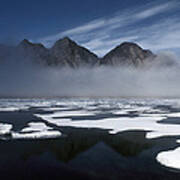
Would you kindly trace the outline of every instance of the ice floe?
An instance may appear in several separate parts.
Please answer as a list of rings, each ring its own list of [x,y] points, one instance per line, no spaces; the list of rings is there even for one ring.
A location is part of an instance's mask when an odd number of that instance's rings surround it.
[[[56,138],[60,137],[62,135],[61,132],[57,131],[42,131],[40,132],[24,133],[19,133],[13,132],[12,134],[12,138],[15,139],[43,139]]]
[[[60,111],[71,110],[71,108],[69,107],[47,107],[43,108],[38,108],[39,110],[48,111]]]
[[[61,136],[62,135],[61,132],[53,130],[53,128],[49,127],[44,123],[38,122],[32,122],[34,123],[30,123],[29,122],[28,127],[27,127],[23,129],[19,132],[11,132],[11,135],[13,139],[41,139],[56,138]]]
[[[49,127],[44,123],[40,122],[32,122],[28,124],[28,127],[27,127],[23,129],[22,129],[20,133],[14,132],[12,132],[12,138],[15,139],[40,139],[55,138],[60,137],[62,135],[61,132],[53,130],[53,128]]]
[[[167,167],[176,169],[180,169],[180,147],[176,148],[177,149],[167,151],[161,152],[157,155],[156,160],[162,165]],[[180,143],[180,140],[175,141],[178,143]]]
[[[159,163],[167,167],[171,168],[180,169],[180,147],[174,150],[167,151],[159,153],[156,158]]]
[[[36,117],[39,117],[48,122],[52,123],[56,125],[59,125],[64,119],[67,120],[69,116],[70,117],[86,116],[92,116],[96,114],[94,112],[86,111],[63,111],[61,112],[57,112],[46,114],[35,114]]]
[[[14,111],[18,111],[22,108],[14,107],[1,107],[0,110],[0,112],[9,112]]]
[[[10,133],[13,126],[10,124],[1,124],[0,122],[0,135],[5,135]]]
[[[59,116],[55,114],[47,115],[36,114],[36,117],[37,116],[47,121],[59,126],[66,126],[80,128],[94,128],[105,129],[109,130],[109,133],[114,134],[118,133],[119,132],[133,130],[139,130],[148,131],[146,135],[146,138],[150,139],[165,136],[176,136],[180,135],[180,125],[168,124],[164,124],[158,123],[158,122],[167,118],[167,114],[151,114],[149,117],[149,113],[147,116],[133,117],[134,118],[128,117],[124,117],[106,118],[99,120],[88,120],[72,121],[71,118],[66,118],[62,119],[58,118]],[[62,117],[66,117],[62,114],[61,115]],[[54,117],[58,117],[55,120]]]
[[[80,116],[92,116],[96,114],[94,112],[86,111],[82,110],[84,111],[75,110],[77,111],[67,111],[55,112],[51,114],[44,115],[44,116],[56,118],[54,117],[70,117],[73,116],[71,117]]]
[[[123,110],[120,110],[112,112],[112,114],[117,115],[127,115],[128,113],[128,111]]]
[[[33,132],[36,131],[34,132],[39,131],[45,131],[54,129],[50,127],[49,127],[44,123],[38,122],[40,123],[37,122],[33,123],[29,123],[28,126],[30,126],[23,129],[22,130],[21,132]]]

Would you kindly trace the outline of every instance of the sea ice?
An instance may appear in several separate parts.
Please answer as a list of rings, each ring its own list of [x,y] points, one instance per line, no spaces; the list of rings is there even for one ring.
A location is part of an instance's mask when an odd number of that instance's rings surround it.
[[[159,153],[156,158],[159,163],[167,167],[178,169],[180,169],[180,147],[174,150],[167,151]]]
[[[10,124],[1,124],[0,122],[0,135],[5,135],[10,133],[13,126]]]
[[[40,132],[24,133],[17,133],[13,132],[12,134],[12,138],[15,139],[42,139],[55,138],[60,137],[62,135],[61,132],[57,131],[42,131]]]

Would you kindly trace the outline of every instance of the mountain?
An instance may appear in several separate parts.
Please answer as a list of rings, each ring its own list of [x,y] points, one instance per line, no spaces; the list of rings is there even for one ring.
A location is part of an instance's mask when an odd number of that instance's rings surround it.
[[[106,65],[114,65],[112,66],[121,65],[129,65],[138,66],[144,64],[146,61],[151,60],[155,58],[155,55],[149,50],[145,50],[141,48],[141,47],[134,43],[126,42],[125,42],[118,46],[103,57],[101,61],[101,64]]]
[[[32,61],[35,63],[43,64],[46,65],[50,65],[55,63],[55,59],[52,55],[51,57],[50,51],[41,44],[37,44],[29,42],[27,39],[22,40],[16,49],[16,54],[19,58]]]
[[[93,66],[98,63],[99,60],[97,56],[85,48],[80,46],[70,39],[66,37],[64,38],[59,40],[55,43],[53,47],[49,49],[45,48],[42,44],[38,44],[32,43],[25,39],[17,46],[17,50],[18,56],[22,58],[23,59],[29,60],[33,60],[33,62],[50,66],[54,66],[65,67],[63,66],[75,68],[82,66]]]
[[[99,60],[97,56],[85,48],[78,45],[73,41],[67,37],[64,38],[60,40],[58,40],[50,50],[51,54],[56,57],[59,63],[68,66],[75,68],[81,66],[93,66],[98,63]]]
[[[57,67],[69,67],[73,68],[84,67],[91,67],[103,65],[121,66],[124,65],[133,66],[137,66],[145,64],[146,62],[150,62],[155,59],[155,55],[151,51],[143,49],[135,43],[125,42],[115,48],[102,58],[98,58],[98,56],[91,52],[87,49],[81,46],[80,46],[69,38],[65,36],[65,38],[59,40],[54,44],[52,48],[48,49],[41,44],[33,43],[25,39],[19,43],[17,47],[11,48],[6,48],[2,45],[0,45],[0,59],[7,59],[8,55],[13,53],[12,57],[19,60],[36,63],[41,65]]]

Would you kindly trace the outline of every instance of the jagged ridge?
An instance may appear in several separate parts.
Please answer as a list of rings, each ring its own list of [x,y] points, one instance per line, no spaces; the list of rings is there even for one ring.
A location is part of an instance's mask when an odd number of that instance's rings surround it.
[[[135,43],[125,42],[115,48],[107,54],[102,58],[98,58],[98,56],[87,49],[81,46],[80,46],[69,38],[65,36],[65,38],[59,40],[55,42],[54,46],[52,48],[48,49],[41,44],[32,43],[25,39],[15,48],[13,56],[15,57],[15,55],[24,59],[33,61],[35,63],[41,64],[49,66],[69,67],[76,68],[83,66],[87,66],[91,67],[101,65],[110,65],[114,66],[121,65],[127,65],[138,66],[144,64],[147,60],[145,59],[154,59],[155,55],[149,50],[145,50],[136,44]],[[1,48],[0,51],[0,58],[5,58],[1,56]]]

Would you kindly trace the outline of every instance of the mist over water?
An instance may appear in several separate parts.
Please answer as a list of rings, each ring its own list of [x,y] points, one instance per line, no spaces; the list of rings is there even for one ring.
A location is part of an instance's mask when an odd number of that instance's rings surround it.
[[[133,96],[138,97],[180,97],[180,70],[178,60],[172,53],[163,53],[158,55],[153,64],[150,64],[144,67],[138,67],[138,68],[119,66],[115,67],[109,66],[101,66],[93,68],[79,68],[79,69],[47,67],[34,64],[29,61],[17,60],[10,60],[5,62],[0,65],[0,97],[44,97],[67,96],[85,96],[89,97],[104,96],[118,96],[129,97]]]

